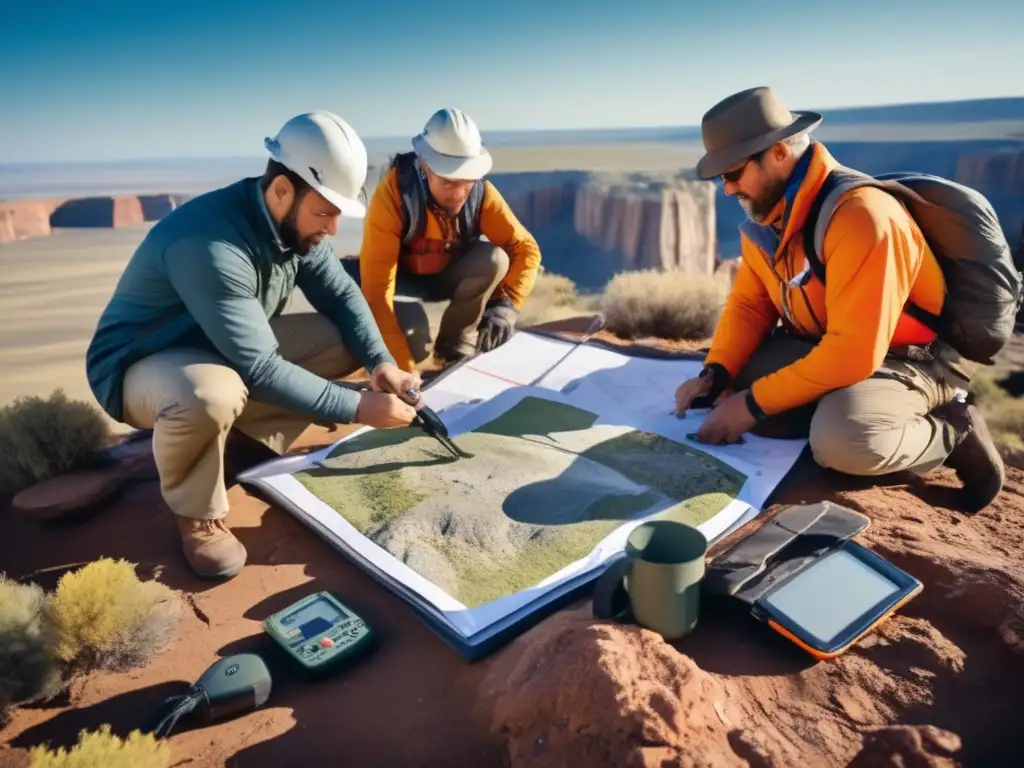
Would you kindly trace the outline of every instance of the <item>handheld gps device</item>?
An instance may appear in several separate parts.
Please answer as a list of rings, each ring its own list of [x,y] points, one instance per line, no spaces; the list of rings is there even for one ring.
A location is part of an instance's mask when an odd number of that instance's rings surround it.
[[[703,588],[717,598],[725,596],[738,601],[751,615],[819,660],[838,657],[923,590],[922,582],[851,539],[871,523],[865,515],[828,502],[787,508],[709,563]]]
[[[329,591],[320,591],[306,597],[267,618],[263,624],[265,631],[302,671],[314,675],[331,671],[346,664],[370,649],[375,642],[374,632],[365,621]]]

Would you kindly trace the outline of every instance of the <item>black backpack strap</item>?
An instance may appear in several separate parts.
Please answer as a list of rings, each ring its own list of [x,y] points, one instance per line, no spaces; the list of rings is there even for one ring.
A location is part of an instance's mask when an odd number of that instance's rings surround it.
[[[461,237],[464,248],[468,248],[479,236],[479,218],[485,193],[485,183],[482,179],[475,182],[465,203],[459,213],[459,222]]]
[[[416,237],[422,234],[425,228],[425,222],[424,211],[426,203],[426,191],[424,183],[415,162],[415,154],[410,152],[400,154],[393,160],[392,165],[396,170],[397,178],[397,184],[402,205],[403,224],[402,231],[402,242],[407,245]]]
[[[865,184],[874,184],[874,178],[840,166],[829,172],[813,201],[803,225],[804,252],[813,273],[823,284],[825,280],[825,267],[820,255],[817,243],[819,239],[823,242],[824,229],[821,233],[821,238],[818,237],[819,222],[823,211],[827,208],[827,214],[829,218],[839,197],[848,189]],[[843,190],[837,192],[841,186]]]
[[[815,276],[824,284],[825,280],[825,267],[820,257],[818,244],[823,242],[828,220],[822,226],[820,222],[823,210],[830,217],[840,197],[852,188],[867,185],[876,187],[896,196],[900,197],[900,186],[892,181],[880,179],[840,166],[831,171],[826,177],[810,208],[803,226],[804,251],[810,267]],[[904,308],[905,312],[935,333],[939,333],[941,328],[941,318],[909,301]]]

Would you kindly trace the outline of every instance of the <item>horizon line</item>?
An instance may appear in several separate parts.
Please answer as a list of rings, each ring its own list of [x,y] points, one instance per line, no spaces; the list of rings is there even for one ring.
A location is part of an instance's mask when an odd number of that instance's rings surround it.
[[[263,154],[247,155],[142,156],[126,158],[87,160],[41,160],[6,162],[0,161],[0,169],[52,165],[85,165],[152,162],[229,161],[246,161],[265,158]],[[701,126],[697,124],[647,124],[643,125],[608,125],[565,128],[495,129],[481,131],[482,135],[505,136],[539,134],[558,134],[639,131],[693,131],[699,133]],[[1024,101],[1024,94],[1013,96],[999,96],[941,100],[886,102],[823,108],[793,108],[794,113],[811,110],[826,116],[830,113],[879,110],[901,107],[920,107],[956,104],[968,105],[982,103]],[[361,137],[365,144],[404,141],[409,141],[411,136],[403,134],[386,134]]]

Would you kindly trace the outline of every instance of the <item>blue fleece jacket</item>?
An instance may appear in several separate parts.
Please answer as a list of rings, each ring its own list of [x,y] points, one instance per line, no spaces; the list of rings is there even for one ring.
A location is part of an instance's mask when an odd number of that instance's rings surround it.
[[[195,346],[219,353],[243,380],[252,399],[306,414],[318,420],[346,423],[354,421],[360,395],[281,358],[268,319],[281,313],[296,285],[301,289],[313,307],[337,325],[347,349],[370,370],[385,361],[393,362],[360,289],[340,265],[328,238],[303,257],[285,249],[265,208],[258,178],[249,178],[193,198],[152,227],[128,263],[101,318],[86,355],[86,374],[95,397],[112,419],[124,420],[122,389],[124,373],[132,364],[147,356],[170,347]]]

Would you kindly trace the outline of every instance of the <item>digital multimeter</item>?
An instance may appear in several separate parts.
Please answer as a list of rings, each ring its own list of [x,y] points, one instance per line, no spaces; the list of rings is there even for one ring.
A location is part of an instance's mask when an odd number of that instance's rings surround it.
[[[787,507],[749,533],[743,528],[734,533],[737,542],[707,564],[702,590],[714,601],[724,597],[818,660],[835,659],[923,590],[922,582],[851,539],[870,525],[868,516],[827,501],[815,504]]]
[[[361,655],[373,646],[375,639],[374,632],[365,621],[329,591],[321,591],[310,595],[267,618],[263,623],[264,630],[303,671],[313,675],[331,671]]]

